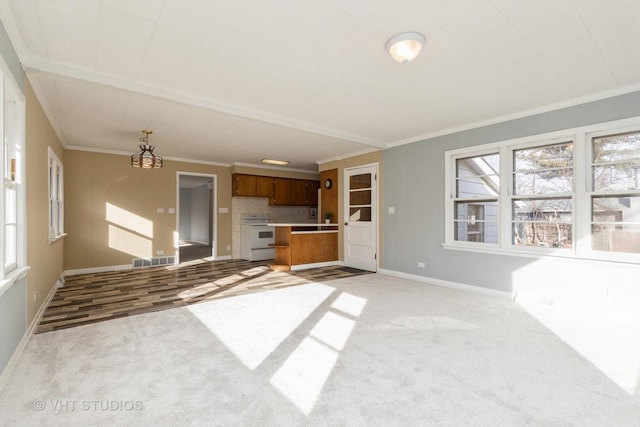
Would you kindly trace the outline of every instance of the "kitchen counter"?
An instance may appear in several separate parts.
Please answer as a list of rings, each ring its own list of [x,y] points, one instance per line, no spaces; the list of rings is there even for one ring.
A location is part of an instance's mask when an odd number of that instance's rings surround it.
[[[270,266],[272,270],[284,271],[298,270],[308,268],[332,265],[336,265],[338,261],[338,223],[270,223],[267,225],[275,227],[275,262]]]
[[[328,223],[330,224],[322,223],[306,223],[302,222],[294,223],[286,223],[274,222],[272,223],[271,223],[266,224],[270,226],[281,227],[336,227],[340,224],[336,223]]]

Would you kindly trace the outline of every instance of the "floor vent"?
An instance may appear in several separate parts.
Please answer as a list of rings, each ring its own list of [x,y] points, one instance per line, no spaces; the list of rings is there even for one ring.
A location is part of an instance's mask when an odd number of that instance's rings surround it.
[[[162,256],[164,257],[143,258],[139,258],[133,259],[133,268],[143,267],[158,266],[167,265],[171,265],[175,264],[175,256]]]

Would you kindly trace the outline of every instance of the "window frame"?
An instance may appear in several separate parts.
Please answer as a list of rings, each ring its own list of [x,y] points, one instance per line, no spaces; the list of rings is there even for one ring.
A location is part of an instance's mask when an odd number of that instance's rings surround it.
[[[25,147],[26,100],[13,76],[7,69],[3,61],[0,61],[0,128],[2,132],[3,147],[0,164],[0,175],[3,181],[3,189],[0,195],[0,220],[3,224],[0,228],[0,240],[4,241],[0,246],[0,295],[6,291],[10,286],[25,275],[29,268],[26,264],[26,199],[25,176]],[[11,248],[4,247],[7,241],[6,230],[8,225],[14,228],[15,241]],[[14,208],[9,214],[6,210],[7,191],[13,192]],[[10,262],[6,262],[9,255]],[[9,222],[8,215],[12,218]]]
[[[595,191],[592,176],[592,169],[594,157],[593,148],[593,139],[605,136],[613,136],[618,134],[633,133],[640,133],[640,121],[636,124],[616,127],[585,132],[586,151],[587,155],[586,176],[584,200],[585,211],[588,212],[588,217],[584,219],[585,237],[583,251],[593,258],[598,258],[615,261],[640,263],[640,254],[635,254],[627,252],[623,252],[605,251],[593,249],[593,245],[591,227],[593,222],[592,217],[592,199],[595,197],[603,197],[621,195],[632,195],[640,198],[640,189],[619,190],[611,191]]]
[[[451,160],[452,178],[450,194],[451,204],[450,208],[452,220],[450,225],[452,241],[461,242],[472,247],[477,245],[479,247],[499,247],[500,237],[498,235],[498,243],[482,242],[455,240],[455,231],[456,203],[460,202],[465,203],[481,202],[495,199],[498,205],[498,213],[497,226],[500,231],[500,210],[501,212],[500,196],[502,181],[502,159],[499,150],[485,150],[465,152],[465,155],[457,156]],[[498,195],[495,197],[479,197],[475,198],[471,197],[458,197],[457,182],[458,182],[457,165],[457,160],[498,154],[500,166],[498,174],[499,184]]]
[[[605,195],[608,193],[593,193],[592,188],[591,172],[593,153],[592,138],[631,132],[640,132],[640,117],[631,118],[578,127],[446,151],[445,156],[445,237],[442,247],[446,249],[538,258],[547,256],[612,262],[635,263],[640,262],[640,253],[598,251],[591,249],[591,196]],[[512,202],[522,197],[514,193],[514,151],[529,148],[558,144],[564,142],[573,142],[573,169],[571,199],[572,203],[572,248],[527,247],[514,245],[512,239]],[[456,159],[492,154],[497,152],[500,156],[500,183],[498,229],[498,244],[458,241],[454,239]],[[553,198],[554,194],[542,194],[539,198]],[[623,193],[633,193],[634,189]]]
[[[49,201],[48,206],[49,216],[48,214],[49,221],[48,233],[49,243],[53,243],[65,236],[64,225],[64,168],[62,163],[52,148],[48,146],[48,195]]]
[[[509,143],[505,144],[502,148],[507,168],[505,173],[508,180],[506,191],[504,198],[505,209],[504,214],[505,221],[500,221],[499,226],[502,230],[501,236],[500,247],[516,251],[527,251],[533,254],[538,254],[542,255],[551,252],[559,253],[567,255],[571,255],[575,253],[575,243],[571,249],[565,248],[553,248],[530,246],[518,246],[513,243],[512,227],[514,222],[512,208],[514,200],[520,200],[524,199],[533,200],[537,200],[559,198],[570,198],[572,203],[572,240],[574,243],[576,238],[575,221],[575,213],[576,191],[575,173],[576,165],[575,150],[576,140],[571,136],[562,134],[551,138],[544,137],[543,135],[528,141]],[[516,173],[514,161],[514,153],[520,150],[545,147],[562,144],[563,143],[573,143],[574,151],[572,166],[573,171],[572,178],[572,188],[570,193],[556,193],[533,195],[516,194],[515,189],[515,181],[514,177]]]

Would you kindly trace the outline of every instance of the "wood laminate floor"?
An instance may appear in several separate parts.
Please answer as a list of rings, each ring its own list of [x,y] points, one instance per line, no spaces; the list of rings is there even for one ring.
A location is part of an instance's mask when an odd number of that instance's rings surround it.
[[[67,276],[64,287],[57,289],[40,322],[36,334],[133,315],[183,306],[209,300],[265,290],[298,285],[313,282],[323,282],[341,278],[370,273],[362,270],[338,266],[317,268],[294,272],[272,272],[267,265],[273,261],[210,261],[196,260],[174,266],[152,267],[128,270]]]

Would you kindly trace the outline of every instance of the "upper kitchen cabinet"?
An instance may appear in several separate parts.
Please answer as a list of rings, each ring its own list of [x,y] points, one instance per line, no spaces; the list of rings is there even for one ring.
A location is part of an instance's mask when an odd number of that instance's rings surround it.
[[[257,196],[256,191],[257,181],[257,177],[253,175],[233,174],[232,177],[232,196],[240,196],[253,197]]]
[[[319,181],[261,176],[242,174],[232,174],[232,196],[257,197],[265,197],[269,198],[269,204],[277,206],[317,206],[318,202],[318,189],[320,185]]]
[[[313,181],[309,180],[304,182],[308,183],[306,184],[306,193],[307,201],[306,205],[311,206],[318,206],[318,191],[320,187],[320,181]]]
[[[280,178],[276,178],[274,188],[274,197],[271,204],[276,205],[305,206],[317,206],[318,202],[318,195],[319,181]]]
[[[232,174],[232,196],[257,197],[265,197],[272,198],[274,189],[274,178],[263,176],[240,174]]]
[[[256,197],[267,197],[271,199],[274,193],[274,178],[265,176],[256,176]]]
[[[274,178],[274,194],[272,199],[270,199],[270,204],[277,206],[291,206],[295,205],[294,200],[292,188],[293,187],[292,182],[293,180],[285,178]]]

